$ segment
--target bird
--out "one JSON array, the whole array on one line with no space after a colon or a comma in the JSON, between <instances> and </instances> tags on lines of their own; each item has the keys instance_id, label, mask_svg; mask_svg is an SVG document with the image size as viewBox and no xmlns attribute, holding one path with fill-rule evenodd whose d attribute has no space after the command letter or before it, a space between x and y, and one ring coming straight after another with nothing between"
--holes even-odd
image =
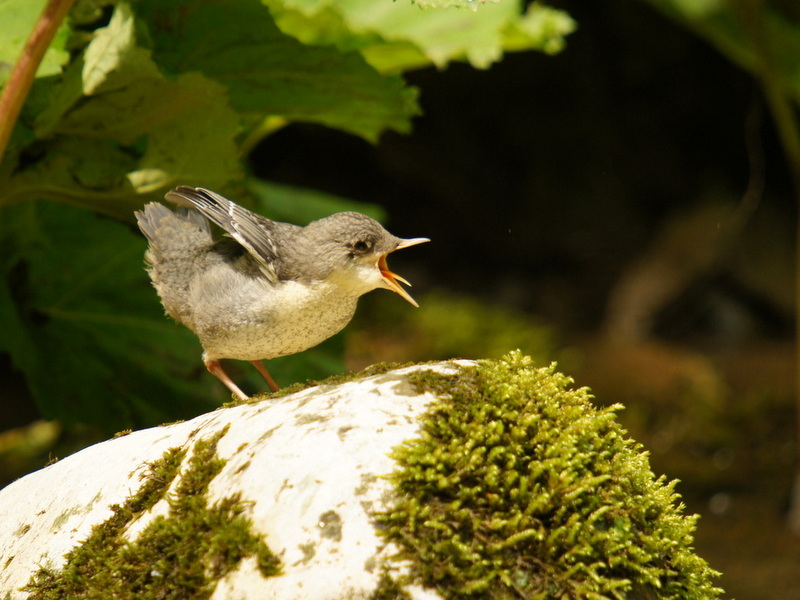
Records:
<instances>
[{"instance_id":1,"label":"bird","mask_svg":"<svg viewBox=\"0 0 800 600\"><path fill-rule=\"evenodd\" d=\"M416 307L417 303L400 284L410 285L406 280L389 270L386 257L394 251L430 241L427 237L404 239L392 235L375 220L358 212L339 212L302 226L271 220L249 210L215 192L200 187L178 186L164 196L178 207L174 211L159 202L151 202L135 213L139 228L149 243L145 256L146 269L168 315L194 332L203 347L202 360L207 370L214 375L240 400L249 399L221 367L220 359L242 360L251 362L273 392L280 389L262 361L308 350L342 330L352 320L359 296L381 287L395 292ZM211 223L223 231L216 236Z\"/></svg>"}]
</instances>

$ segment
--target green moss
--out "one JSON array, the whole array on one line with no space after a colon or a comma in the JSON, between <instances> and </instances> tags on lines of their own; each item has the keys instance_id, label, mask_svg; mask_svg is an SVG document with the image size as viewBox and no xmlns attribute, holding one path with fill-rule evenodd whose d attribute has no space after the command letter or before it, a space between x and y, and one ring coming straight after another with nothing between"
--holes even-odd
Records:
<instances>
[{"instance_id":1,"label":"green moss","mask_svg":"<svg viewBox=\"0 0 800 600\"><path fill-rule=\"evenodd\" d=\"M393 578L386 568L381 574L378 584L374 592L369 596L369 600L412 600L411 594L404 590L400 584Z\"/></svg>"},{"instance_id":2,"label":"green moss","mask_svg":"<svg viewBox=\"0 0 800 600\"><path fill-rule=\"evenodd\" d=\"M398 492L394 509L378 516L385 536L400 547L399 558L411 561L411 581L436 588L447 598L478 596L482 598L715 599L722 591L712 584L717 575L691 548L696 517L684 515L672 482L652 476L646 453L626 436L614 417L618 406L599 410L592 406L587 389L571 389L572 380L550 368L534 368L531 359L516 352L499 361L482 361L476 368L461 368L455 376L423 372L414 378L419 388L433 389L442 400L424 418L421 436L393 451L401 469L391 476Z\"/></svg>"},{"instance_id":3,"label":"green moss","mask_svg":"<svg viewBox=\"0 0 800 600\"><path fill-rule=\"evenodd\" d=\"M243 558L255 555L260 570L265 577L279 573L279 562L259 536L252 532L251 522L244 514L245 504L237 493L209 506L207 492L210 483L226 463L215 455L217 443L224 434L224 430L210 438L196 442L187 465L171 492L167 492L179 473L187 451L177 448L170 449L157 461L149 465L140 489L123 504L111 506L112 514L105 522L94 526L86 541L66 555L66 564L59 570L41 568L24 588L30 600L46 600L112 598L116 600L146 600L160 598L185 598L200 599L210 597L218 580L236 567ZM169 504L168 514L155 517L134 540L127 540L124 534L129 525L166 496Z\"/></svg>"}]
</instances>

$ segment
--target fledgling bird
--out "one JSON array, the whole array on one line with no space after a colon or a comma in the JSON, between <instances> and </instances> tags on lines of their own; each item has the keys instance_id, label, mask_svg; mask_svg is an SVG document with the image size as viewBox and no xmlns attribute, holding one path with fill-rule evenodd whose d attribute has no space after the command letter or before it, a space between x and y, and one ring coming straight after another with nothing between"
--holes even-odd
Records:
<instances>
[{"instance_id":1,"label":"fledgling bird","mask_svg":"<svg viewBox=\"0 0 800 600\"><path fill-rule=\"evenodd\" d=\"M182 208L173 211L158 203L151 203L136 213L138 225L150 244L145 256L150 277L169 315L196 333L202 345L204 366L242 400L248 396L229 378L220 364L220 359L250 360L274 392L278 387L261 360L297 353L315 346L344 328L353 316L359 296L380 287L394 291L416 307L414 299L397 283L409 283L388 269L386 256L395 250L430 241L426 238L401 239L392 235L373 219L357 212L342 212L323 218L302 227L264 218L207 189L179 186L164 196ZM222 228L228 234L215 240L209 221Z\"/></svg>"}]
</instances>

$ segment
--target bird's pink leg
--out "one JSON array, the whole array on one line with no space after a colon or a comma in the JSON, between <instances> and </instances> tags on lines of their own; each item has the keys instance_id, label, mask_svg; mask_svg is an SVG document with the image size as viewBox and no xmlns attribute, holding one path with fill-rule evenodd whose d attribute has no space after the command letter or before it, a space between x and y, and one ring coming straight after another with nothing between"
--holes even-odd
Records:
<instances>
[{"instance_id":1,"label":"bird's pink leg","mask_svg":"<svg viewBox=\"0 0 800 600\"><path fill-rule=\"evenodd\" d=\"M209 372L216 376L239 400L247 400L248 396L233 382L225 372L218 360L205 360L204 363Z\"/></svg>"},{"instance_id":2,"label":"bird's pink leg","mask_svg":"<svg viewBox=\"0 0 800 600\"><path fill-rule=\"evenodd\" d=\"M270 388L272 392L276 392L280 389L266 368L260 360L250 361L252 365L256 368Z\"/></svg>"}]
</instances>

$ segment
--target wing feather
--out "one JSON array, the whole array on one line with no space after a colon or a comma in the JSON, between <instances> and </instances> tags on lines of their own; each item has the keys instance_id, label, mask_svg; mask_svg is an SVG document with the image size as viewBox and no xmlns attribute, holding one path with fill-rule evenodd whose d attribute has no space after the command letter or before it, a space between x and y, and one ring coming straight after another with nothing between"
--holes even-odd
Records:
<instances>
[{"instance_id":1,"label":"wing feather","mask_svg":"<svg viewBox=\"0 0 800 600\"><path fill-rule=\"evenodd\" d=\"M282 233L280 227L291 227L287 224L279 223L265 218L250 211L228 199L210 190L185 186L179 186L165 195L167 199L179 205L193 207L225 231L239 243L256 259L263 274L272 282L278 282L277 263L280 261L278 243Z\"/></svg>"}]
</instances>

